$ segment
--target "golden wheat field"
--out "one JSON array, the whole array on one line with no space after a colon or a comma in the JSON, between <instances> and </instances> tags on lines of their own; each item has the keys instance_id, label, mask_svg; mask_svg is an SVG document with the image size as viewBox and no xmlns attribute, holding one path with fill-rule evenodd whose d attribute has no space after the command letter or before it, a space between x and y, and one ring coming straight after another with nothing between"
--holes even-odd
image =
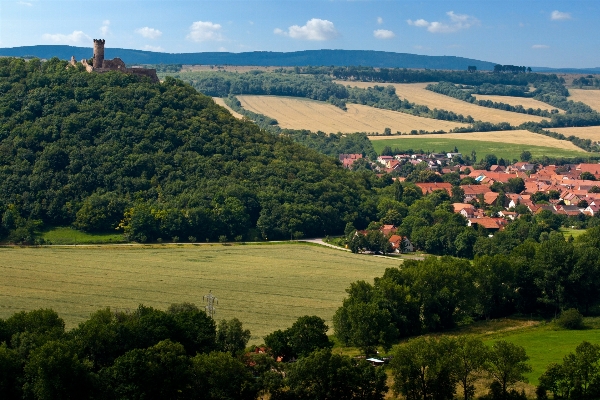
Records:
<instances>
[{"instance_id":1,"label":"golden wheat field","mask_svg":"<svg viewBox=\"0 0 600 400\"><path fill-rule=\"evenodd\" d=\"M235 117L239 119L241 119L245 117L232 109L227 105L225 103L223 99L218 97L213 97L213 101L218 105L225 108Z\"/></svg>"},{"instance_id":2,"label":"golden wheat field","mask_svg":"<svg viewBox=\"0 0 600 400\"><path fill-rule=\"evenodd\" d=\"M40 308L53 308L65 321L69 329L89 317L90 313L102 308L134 310L140 303L164 310L172 303L190 302L203 307L203 296L211 291L219 300L215 319L239 318L252 334L252 343L261 343L263 336L277 329L286 329L301 315L317 315L325 319L330 327L332 317L346 295L345 290L353 282L359 280L371 281L375 276L381 276L386 268L398 266L401 260L359 255L328 248L303 244L278 244L274 245L128 246L47 247L41 248L0 248L0 318L6 318L15 312Z\"/></svg>"},{"instance_id":3,"label":"golden wheat field","mask_svg":"<svg viewBox=\"0 0 600 400\"><path fill-rule=\"evenodd\" d=\"M582 102L589 106L593 109L600 112L600 90L573 89L569 89L570 95L568 99L570 100Z\"/></svg>"},{"instance_id":4,"label":"golden wheat field","mask_svg":"<svg viewBox=\"0 0 600 400\"><path fill-rule=\"evenodd\" d=\"M516 126L528 121L540 122L544 118L536 116L533 116L484 107L465 102L457 99L430 91L425 89L428 83L397 84L379 83L379 85L391 85L395 87L397 95L401 98L420 105L425 105L432 109L436 108L454 112L465 116L469 115L476 120L493 123L507 122L512 125ZM363 82L354 82L336 81L340 84L355 86L361 88L373 87L377 83Z\"/></svg>"},{"instance_id":5,"label":"golden wheat field","mask_svg":"<svg viewBox=\"0 0 600 400\"><path fill-rule=\"evenodd\" d=\"M387 126L394 132L399 131L405 133L415 130L436 131L442 130L449 131L454 128L468 126L460 123L414 116L408 114L361 105L347 104L347 112L327 103L299 98L275 96L236 96L245 109L268 116L277 120L282 128L299 129L307 129L313 131L323 131L328 133L377 132L382 133Z\"/></svg>"},{"instance_id":6,"label":"golden wheat field","mask_svg":"<svg viewBox=\"0 0 600 400\"><path fill-rule=\"evenodd\" d=\"M590 127L580 127L558 128L550 128L549 130L560 133L568 137L572 135L584 139L589 139L593 141L600 141L600 126L592 126Z\"/></svg>"},{"instance_id":7,"label":"golden wheat field","mask_svg":"<svg viewBox=\"0 0 600 400\"><path fill-rule=\"evenodd\" d=\"M541 101L530 98L511 96L487 95L483 95L475 94L474 97L478 100L490 100L490 101L508 104L514 106L520 105L527 109L528 108L545 110L549 111L553 109L559 110L559 113L564 113L564 111L550 105Z\"/></svg>"},{"instance_id":8,"label":"golden wheat field","mask_svg":"<svg viewBox=\"0 0 600 400\"><path fill-rule=\"evenodd\" d=\"M466 133L457 133L439 134L417 135L383 136L370 136L370 140L400 139L421 138L434 140L439 139L444 139L448 140L452 139L480 141L518 144L547 147L584 152L585 151L566 140L560 140L523 130L515 130L511 131L474 132Z\"/></svg>"}]
</instances>

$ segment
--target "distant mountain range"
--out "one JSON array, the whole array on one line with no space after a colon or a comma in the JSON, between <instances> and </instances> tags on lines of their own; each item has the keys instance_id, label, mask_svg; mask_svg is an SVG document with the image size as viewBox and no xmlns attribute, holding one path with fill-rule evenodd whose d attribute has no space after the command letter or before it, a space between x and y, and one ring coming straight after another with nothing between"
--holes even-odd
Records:
<instances>
[{"instance_id":1,"label":"distant mountain range","mask_svg":"<svg viewBox=\"0 0 600 400\"><path fill-rule=\"evenodd\" d=\"M183 64L228 65L278 66L349 66L396 67L430 69L466 70L468 66L474 65L480 70L492 70L495 63L453 56L430 56L402 53L362 50L312 50L292 52L251 52L239 53L217 52L189 53L165 53L115 48L105 48L105 59L120 58L128 64ZM0 48L0 56L13 56L18 57L33 56L45 59L56 57L63 59L70 59L72 55L78 60L91 57L93 53L92 47L78 47L59 45L40 45L9 48Z\"/></svg>"},{"instance_id":2,"label":"distant mountain range","mask_svg":"<svg viewBox=\"0 0 600 400\"><path fill-rule=\"evenodd\" d=\"M478 70L492 70L496 63L454 56L429 56L412 54L365 50L311 50L291 52L270 52L262 51L238 53L218 52L186 53L165 53L115 48L105 48L105 59L119 57L128 64L164 64L231 65L274 66L369 66L373 67L460 70L466 70L468 66L476 66ZM38 45L9 48L0 48L0 56L8 56L23 57L32 56L44 59L55 57L67 60L74 56L78 61L84 58L90 58L93 53L92 47L78 47L62 45ZM600 74L600 67L579 69L571 68L559 68L531 67L536 72Z\"/></svg>"}]
</instances>

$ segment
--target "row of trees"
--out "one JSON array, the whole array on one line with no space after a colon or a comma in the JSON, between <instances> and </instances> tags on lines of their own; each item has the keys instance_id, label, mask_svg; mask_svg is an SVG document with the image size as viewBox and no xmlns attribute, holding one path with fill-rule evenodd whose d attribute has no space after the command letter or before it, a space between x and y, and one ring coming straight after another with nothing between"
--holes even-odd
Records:
<instances>
[{"instance_id":1,"label":"row of trees","mask_svg":"<svg viewBox=\"0 0 600 400\"><path fill-rule=\"evenodd\" d=\"M358 347L367 353L380 345L388 347L400 338L447 330L472 319L497 318L517 313L528 314L557 315L561 310L572 308L587 312L596 304L600 290L600 252L599 248L600 227L590 229L574 241L565 241L563 234L542 232L539 243L531 239L523 239L512 242L506 239L479 238L474 246L483 246L479 240L487 240L495 244L506 242L506 247L500 246L471 261L446 256L439 258L429 257L422 261L405 260L401 269L387 269L382 277L376 278L373 284L362 281L354 282L347 290L348 296L334 315L334 326L337 337L344 343ZM526 231L530 227L523 223L517 229Z\"/></svg>"}]
</instances>

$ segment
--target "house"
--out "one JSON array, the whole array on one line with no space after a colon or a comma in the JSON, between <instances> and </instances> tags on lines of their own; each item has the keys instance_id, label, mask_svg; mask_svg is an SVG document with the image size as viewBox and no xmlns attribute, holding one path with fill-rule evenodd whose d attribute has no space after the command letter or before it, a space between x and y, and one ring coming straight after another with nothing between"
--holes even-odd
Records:
<instances>
[{"instance_id":1,"label":"house","mask_svg":"<svg viewBox=\"0 0 600 400\"><path fill-rule=\"evenodd\" d=\"M600 205L589 205L586 209L585 207L584 213L588 215L593 216L597 215L600 211Z\"/></svg>"},{"instance_id":2,"label":"house","mask_svg":"<svg viewBox=\"0 0 600 400\"><path fill-rule=\"evenodd\" d=\"M503 172L507 169L503 166L497 165L492 165L490 168L490 172Z\"/></svg>"},{"instance_id":3,"label":"house","mask_svg":"<svg viewBox=\"0 0 600 400\"><path fill-rule=\"evenodd\" d=\"M514 212L506 211L501 211L497 213L499 214L498 215L506 219L514 220L518 217L518 213Z\"/></svg>"},{"instance_id":4,"label":"house","mask_svg":"<svg viewBox=\"0 0 600 400\"><path fill-rule=\"evenodd\" d=\"M469 218L468 221L467 225L470 226L480 226L484 228L489 231L496 231L500 230L500 226L499 226L497 221L493 218L488 217L484 217L482 218Z\"/></svg>"},{"instance_id":5,"label":"house","mask_svg":"<svg viewBox=\"0 0 600 400\"><path fill-rule=\"evenodd\" d=\"M352 164L357 160L363 158L362 154L339 154L339 161L342 162L344 168L351 168Z\"/></svg>"},{"instance_id":6,"label":"house","mask_svg":"<svg viewBox=\"0 0 600 400\"><path fill-rule=\"evenodd\" d=\"M392 246L394 253L401 253L412 252L414 251L414 247L408 238L398 235L392 235L389 239L389 241Z\"/></svg>"},{"instance_id":7,"label":"house","mask_svg":"<svg viewBox=\"0 0 600 400\"><path fill-rule=\"evenodd\" d=\"M391 161L394 161L394 157L390 156L380 156L377 158L377 162L383 165L387 168L391 167L390 166Z\"/></svg>"},{"instance_id":8,"label":"house","mask_svg":"<svg viewBox=\"0 0 600 400\"><path fill-rule=\"evenodd\" d=\"M451 153L447 153L447 157L448 159L452 159L456 156L460 157L461 159L462 157L462 153L454 152L449 152Z\"/></svg>"},{"instance_id":9,"label":"house","mask_svg":"<svg viewBox=\"0 0 600 400\"><path fill-rule=\"evenodd\" d=\"M394 225L383 225L380 229L381 232L386 236L390 235L391 233L395 232L396 228Z\"/></svg>"},{"instance_id":10,"label":"house","mask_svg":"<svg viewBox=\"0 0 600 400\"><path fill-rule=\"evenodd\" d=\"M475 208L472 204L468 203L453 203L454 213L459 213L464 209L474 210Z\"/></svg>"},{"instance_id":11,"label":"house","mask_svg":"<svg viewBox=\"0 0 600 400\"><path fill-rule=\"evenodd\" d=\"M425 195L435 191L436 190L445 190L450 196L451 194L452 185L449 183L440 183L436 182L434 183L416 183L415 185L419 187L422 191L424 196Z\"/></svg>"}]
</instances>

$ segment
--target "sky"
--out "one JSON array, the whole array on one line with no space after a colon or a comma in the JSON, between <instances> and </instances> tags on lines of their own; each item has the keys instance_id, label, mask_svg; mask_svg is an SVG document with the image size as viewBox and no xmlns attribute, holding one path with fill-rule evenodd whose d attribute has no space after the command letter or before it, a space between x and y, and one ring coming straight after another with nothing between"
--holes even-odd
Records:
<instances>
[{"instance_id":1,"label":"sky","mask_svg":"<svg viewBox=\"0 0 600 400\"><path fill-rule=\"evenodd\" d=\"M107 47L178 53L214 51L240 52L255 51L276 51L283 52L320 49L374 50L427 55L445 55L466 57L503 64L563 68L600 67L600 0L501 0L433 0L429 1L381 0L243 0L175 0L163 1L141 0L100 1L86 0L0 0L0 48L47 44L64 44L91 48L93 38L105 38Z\"/></svg>"}]
</instances>

